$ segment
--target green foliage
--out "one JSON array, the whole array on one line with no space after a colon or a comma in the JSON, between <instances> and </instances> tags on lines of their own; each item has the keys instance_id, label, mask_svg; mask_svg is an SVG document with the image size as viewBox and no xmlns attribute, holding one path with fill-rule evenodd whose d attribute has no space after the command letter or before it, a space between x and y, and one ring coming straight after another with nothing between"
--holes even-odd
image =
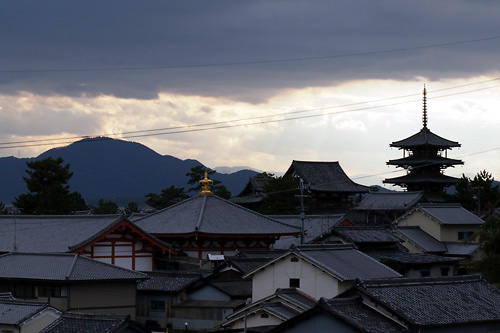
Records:
<instances>
[{"instance_id":1,"label":"green foliage","mask_svg":"<svg viewBox=\"0 0 500 333\"><path fill-rule=\"evenodd\" d=\"M468 210L473 211L477 211L479 201L481 212L489 211L498 206L500 202L500 190L498 185L493 185L494 178L491 173L487 173L486 169L477 173L475 177L471 179L463 175L455 185L456 192L452 195L445 195L446 201L459 203Z\"/></svg>"},{"instance_id":2,"label":"green foliage","mask_svg":"<svg viewBox=\"0 0 500 333\"><path fill-rule=\"evenodd\" d=\"M98 206L92 209L95 214L114 214L118 213L118 205L114 202L110 200L108 200L100 199L98 202Z\"/></svg>"},{"instance_id":3,"label":"green foliage","mask_svg":"<svg viewBox=\"0 0 500 333\"><path fill-rule=\"evenodd\" d=\"M126 207L125 210L126 215L131 215L133 213L138 213L140 211L139 208L138 204L135 202L129 202Z\"/></svg>"},{"instance_id":4,"label":"green foliage","mask_svg":"<svg viewBox=\"0 0 500 333\"><path fill-rule=\"evenodd\" d=\"M190 172L185 175L189 177L188 184L192 186L188 189L188 193L193 192L201 192L203 186L198 182L205 178L205 171L207 171L208 178L215 173L215 171L206 169L202 165L190 168ZM211 179L213 182L211 191L216 195L225 199L229 199L231 197L231 193L219 180Z\"/></svg>"},{"instance_id":5,"label":"green foliage","mask_svg":"<svg viewBox=\"0 0 500 333\"><path fill-rule=\"evenodd\" d=\"M150 193L146 195L147 201L146 199L146 204L156 209L160 209L165 208L181 201L190 197L185 193L184 188L178 188L171 186L162 190L160 194Z\"/></svg>"},{"instance_id":6,"label":"green foliage","mask_svg":"<svg viewBox=\"0 0 500 333\"><path fill-rule=\"evenodd\" d=\"M69 214L77 210L85 210L87 206L80 193L76 192L70 192L68 182L74 173L69 171L69 164L63 166L63 159L59 157L54 160L50 157L39 161L27 162L28 169L26 171L29 177L23 177L30 193L22 194L15 198L14 206L18 208L22 214L54 214L58 215L63 214Z\"/></svg>"},{"instance_id":7,"label":"green foliage","mask_svg":"<svg viewBox=\"0 0 500 333\"><path fill-rule=\"evenodd\" d=\"M475 263L475 268L484 275L487 280L491 283L500 283L500 264L499 266L500 258L500 216L496 215L493 215L486 219L485 223L482 225L481 230L472 237L474 239L479 238L480 246L484 254L483 258Z\"/></svg>"},{"instance_id":8,"label":"green foliage","mask_svg":"<svg viewBox=\"0 0 500 333\"><path fill-rule=\"evenodd\" d=\"M270 177L264 189L265 196L258 211L263 214L270 215L300 214L300 200L297 196L299 193L299 185L298 180L290 177L284 177L281 176L277 177ZM310 206L311 200L309 199L304 202L306 207Z\"/></svg>"},{"instance_id":9,"label":"green foliage","mask_svg":"<svg viewBox=\"0 0 500 333\"><path fill-rule=\"evenodd\" d=\"M3 202L0 202L0 215L7 215L8 213L8 211Z\"/></svg>"}]
</instances>

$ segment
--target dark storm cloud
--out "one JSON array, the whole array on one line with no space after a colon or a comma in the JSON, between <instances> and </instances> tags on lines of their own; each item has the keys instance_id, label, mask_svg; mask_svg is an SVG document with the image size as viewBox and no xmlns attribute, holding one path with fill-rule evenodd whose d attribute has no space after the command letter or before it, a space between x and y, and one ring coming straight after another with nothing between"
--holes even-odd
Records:
<instances>
[{"instance_id":1,"label":"dark storm cloud","mask_svg":"<svg viewBox=\"0 0 500 333\"><path fill-rule=\"evenodd\" d=\"M41 94L59 94L72 96L109 94L121 97L153 99L161 91L186 94L225 96L259 102L280 89L315 86L355 79L376 78L411 79L420 75L433 79L480 75L496 70L500 39L478 42L396 52L312 60L209 67L188 67L199 65L221 64L314 57L371 52L478 39L498 35L500 3L476 1L421 1L417 2L385 1L250 1L246 2L224 1L143 2L135 1L43 1L2 1L0 5L0 38L2 42L0 57L0 91L10 94L25 91ZM115 68L182 67L188 68L128 70L106 70ZM55 70L48 72L4 72L16 70ZM83 71L58 72L67 69Z\"/></svg>"}]
</instances>

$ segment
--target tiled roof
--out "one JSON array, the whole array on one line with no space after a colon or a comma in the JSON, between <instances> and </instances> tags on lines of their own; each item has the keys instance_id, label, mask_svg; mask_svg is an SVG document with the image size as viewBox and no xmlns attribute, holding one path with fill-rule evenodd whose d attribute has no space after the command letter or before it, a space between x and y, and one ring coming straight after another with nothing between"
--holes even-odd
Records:
<instances>
[{"instance_id":1,"label":"tiled roof","mask_svg":"<svg viewBox=\"0 0 500 333\"><path fill-rule=\"evenodd\" d=\"M405 264L423 264L444 263L453 263L462 260L462 258L454 257L447 257L428 254L416 253L401 253L397 254L391 254L386 256L386 258L392 259L400 263Z\"/></svg>"},{"instance_id":2,"label":"tiled roof","mask_svg":"<svg viewBox=\"0 0 500 333\"><path fill-rule=\"evenodd\" d=\"M432 146L440 149L458 147L462 146L458 142L452 141L439 136L431 132L427 127L423 127L419 132L405 139L391 143L390 146L399 148L408 149L419 146Z\"/></svg>"},{"instance_id":3,"label":"tiled roof","mask_svg":"<svg viewBox=\"0 0 500 333\"><path fill-rule=\"evenodd\" d=\"M26 301L2 299L0 302L0 324L13 325L18 325L24 322L24 321L37 314L49 307L47 303L30 302Z\"/></svg>"},{"instance_id":4,"label":"tiled roof","mask_svg":"<svg viewBox=\"0 0 500 333\"><path fill-rule=\"evenodd\" d=\"M367 279L394 277L400 277L401 275L378 261L356 249L350 244L344 245L308 245L310 246L303 245L290 249L287 253L246 275L244 278L255 273L283 257L289 255L294 254L298 256L323 270L341 281L345 281L354 280L358 278Z\"/></svg>"},{"instance_id":5,"label":"tiled roof","mask_svg":"<svg viewBox=\"0 0 500 333\"><path fill-rule=\"evenodd\" d=\"M485 221L473 214L458 204L418 204L418 209L431 216L441 224L458 225L482 225Z\"/></svg>"},{"instance_id":6,"label":"tiled roof","mask_svg":"<svg viewBox=\"0 0 500 333\"><path fill-rule=\"evenodd\" d=\"M155 235L187 235L195 233L214 235L226 235L230 236L241 235L263 236L274 235L278 236L282 235L299 234L300 230L296 227L290 226L250 210L214 195L197 195L144 218L136 220L136 224L144 230Z\"/></svg>"},{"instance_id":7,"label":"tiled roof","mask_svg":"<svg viewBox=\"0 0 500 333\"><path fill-rule=\"evenodd\" d=\"M469 256L479 249L480 245L477 243L473 243L451 242L443 242L446 247L447 251L446 254L450 255L463 256Z\"/></svg>"},{"instance_id":8,"label":"tiled roof","mask_svg":"<svg viewBox=\"0 0 500 333\"><path fill-rule=\"evenodd\" d=\"M421 200L423 196L423 192L372 192L367 195L359 204L354 210L372 210L370 211L381 210L385 211L388 210L399 210L403 211L411 208L415 205Z\"/></svg>"},{"instance_id":9,"label":"tiled roof","mask_svg":"<svg viewBox=\"0 0 500 333\"><path fill-rule=\"evenodd\" d=\"M150 332L147 330L140 327L134 323L130 322L128 316L106 315L89 314L66 312L63 315L51 324L41 331L41 333L87 333L91 332L108 333L121 332L125 330L128 332Z\"/></svg>"},{"instance_id":10,"label":"tiled roof","mask_svg":"<svg viewBox=\"0 0 500 333\"><path fill-rule=\"evenodd\" d=\"M181 291L189 285L202 278L201 273L189 272L165 271L161 272L157 271L151 272L146 272L148 279L142 281L137 284L137 290L142 292L149 291L156 292L173 293L177 293Z\"/></svg>"},{"instance_id":11,"label":"tiled roof","mask_svg":"<svg viewBox=\"0 0 500 333\"><path fill-rule=\"evenodd\" d=\"M324 162L298 161L294 160L284 176L300 176L307 187L314 191L329 192L365 193L369 191L369 187L357 184L350 179L345 173L338 162Z\"/></svg>"},{"instance_id":12,"label":"tiled roof","mask_svg":"<svg viewBox=\"0 0 500 333\"><path fill-rule=\"evenodd\" d=\"M227 294L232 297L238 298L247 297L251 297L252 291L252 280L220 280L218 281L210 281L209 284L213 286Z\"/></svg>"},{"instance_id":13,"label":"tiled roof","mask_svg":"<svg viewBox=\"0 0 500 333\"><path fill-rule=\"evenodd\" d=\"M362 332L377 333L384 333L407 332L405 328L397 324L393 321L364 305L360 297L354 297L350 298L319 299L318 305L336 317L340 318L358 329Z\"/></svg>"},{"instance_id":14,"label":"tiled roof","mask_svg":"<svg viewBox=\"0 0 500 333\"><path fill-rule=\"evenodd\" d=\"M265 302L260 304L258 308L254 308L252 312L256 312L261 311L267 312L281 319L282 320L288 320L294 317L300 313L300 312L294 309L287 306L280 302L276 302L268 303Z\"/></svg>"},{"instance_id":15,"label":"tiled roof","mask_svg":"<svg viewBox=\"0 0 500 333\"><path fill-rule=\"evenodd\" d=\"M227 326L231 323L243 317L245 313L249 313L255 311L252 309L258 309L265 305L261 304L271 304L287 302L297 307L303 311L311 308L316 305L316 300L295 288L278 288L274 294L266 297L260 300L256 300L256 301L234 312L227 317L227 322L224 323L223 326Z\"/></svg>"},{"instance_id":16,"label":"tiled roof","mask_svg":"<svg viewBox=\"0 0 500 333\"><path fill-rule=\"evenodd\" d=\"M471 276L461 276L446 278L396 279L387 280L359 281L355 284L355 289L384 305L414 326L430 326L485 322L486 321L500 321L500 291L489 284L476 274Z\"/></svg>"},{"instance_id":17,"label":"tiled roof","mask_svg":"<svg viewBox=\"0 0 500 333\"><path fill-rule=\"evenodd\" d=\"M30 216L8 215L0 215L0 222L0 252L36 252L40 253L57 252L68 252L69 248L86 240L101 232L105 228L121 219L122 218L118 215L77 216L79 215L63 216Z\"/></svg>"},{"instance_id":18,"label":"tiled roof","mask_svg":"<svg viewBox=\"0 0 500 333\"><path fill-rule=\"evenodd\" d=\"M346 220L347 218L345 214L333 214L331 215L305 215L304 222L305 235L304 237L305 243L309 243L321 238L330 233L333 227ZM300 237L294 236L283 236L274 243L273 247L277 249L288 249L292 245L296 245L300 244ZM271 218L296 227L301 229L302 221L300 215L270 215Z\"/></svg>"},{"instance_id":19,"label":"tiled roof","mask_svg":"<svg viewBox=\"0 0 500 333\"><path fill-rule=\"evenodd\" d=\"M239 300L239 299L227 301L202 300L194 300L190 299L183 302L172 305L173 308L179 307L180 308L230 308L234 309L239 307L246 302L243 300Z\"/></svg>"},{"instance_id":20,"label":"tiled roof","mask_svg":"<svg viewBox=\"0 0 500 333\"><path fill-rule=\"evenodd\" d=\"M146 275L116 266L104 263L74 254L48 254L16 253L12 253L0 256L0 278L5 279L21 279L40 280L63 281L83 281L106 280L138 280L146 278Z\"/></svg>"},{"instance_id":21,"label":"tiled roof","mask_svg":"<svg viewBox=\"0 0 500 333\"><path fill-rule=\"evenodd\" d=\"M337 227L333 228L333 232L349 242L356 243L354 244L363 243L399 243L403 241L400 238L394 235L389 229L382 227L375 226L369 227L363 227L365 226L357 227L347 227Z\"/></svg>"},{"instance_id":22,"label":"tiled roof","mask_svg":"<svg viewBox=\"0 0 500 333\"><path fill-rule=\"evenodd\" d=\"M432 183L449 184L453 184L457 182L459 178L449 176L442 174L422 175L420 174L410 173L401 177L388 178L383 180L384 183L397 184L408 184L428 182Z\"/></svg>"},{"instance_id":23,"label":"tiled roof","mask_svg":"<svg viewBox=\"0 0 500 333\"><path fill-rule=\"evenodd\" d=\"M268 262L274 258L256 258L234 257L228 257L230 258L226 258L228 264L237 269L240 273L244 275L252 271Z\"/></svg>"},{"instance_id":24,"label":"tiled roof","mask_svg":"<svg viewBox=\"0 0 500 333\"><path fill-rule=\"evenodd\" d=\"M424 250L425 252L438 253L445 253L447 250L445 245L428 234L418 227L395 227L395 230L401 235Z\"/></svg>"},{"instance_id":25,"label":"tiled roof","mask_svg":"<svg viewBox=\"0 0 500 333\"><path fill-rule=\"evenodd\" d=\"M403 166L408 165L415 166L431 164L444 165L448 166L465 164L462 160L452 159L446 157L434 155L435 156L417 156L413 155L403 158L390 160L386 163L389 165L398 165Z\"/></svg>"}]
</instances>

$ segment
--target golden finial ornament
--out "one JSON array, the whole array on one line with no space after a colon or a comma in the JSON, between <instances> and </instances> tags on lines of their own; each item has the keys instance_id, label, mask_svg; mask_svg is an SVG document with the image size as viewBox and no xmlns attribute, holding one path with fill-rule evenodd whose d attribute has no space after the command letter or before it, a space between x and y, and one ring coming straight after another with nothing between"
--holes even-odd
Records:
<instances>
[{"instance_id":1,"label":"golden finial ornament","mask_svg":"<svg viewBox=\"0 0 500 333\"><path fill-rule=\"evenodd\" d=\"M208 173L206 170L204 174L204 179L200 180L199 183L202 184L202 191L198 193L201 195L214 194L211 192L210 185L214 184L213 183L213 180L208 179Z\"/></svg>"}]
</instances>

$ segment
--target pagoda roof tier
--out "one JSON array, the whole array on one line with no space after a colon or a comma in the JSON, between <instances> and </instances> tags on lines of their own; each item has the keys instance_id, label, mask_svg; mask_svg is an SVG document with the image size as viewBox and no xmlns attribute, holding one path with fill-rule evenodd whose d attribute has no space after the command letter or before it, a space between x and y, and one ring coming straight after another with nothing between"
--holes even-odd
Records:
<instances>
[{"instance_id":1,"label":"pagoda roof tier","mask_svg":"<svg viewBox=\"0 0 500 333\"><path fill-rule=\"evenodd\" d=\"M421 146L430 146L435 147L439 149L447 149L461 146L458 142L452 141L439 136L431 132L427 127L423 127L419 132L405 139L391 143L390 146L395 147L402 149L410 149L415 148Z\"/></svg>"},{"instance_id":2,"label":"pagoda roof tier","mask_svg":"<svg viewBox=\"0 0 500 333\"><path fill-rule=\"evenodd\" d=\"M395 165L399 166L410 165L430 165L434 164L446 166L459 165L463 165L464 163L463 161L439 156L423 157L425 156L418 156L412 155L414 156L410 156L403 158L390 160L386 163L389 165Z\"/></svg>"},{"instance_id":3,"label":"pagoda roof tier","mask_svg":"<svg viewBox=\"0 0 500 333\"><path fill-rule=\"evenodd\" d=\"M427 183L451 184L456 183L459 179L454 177L448 176L441 174L430 175L414 174L411 173L404 176L386 179L382 182L386 183L397 184L406 184Z\"/></svg>"}]
</instances>

